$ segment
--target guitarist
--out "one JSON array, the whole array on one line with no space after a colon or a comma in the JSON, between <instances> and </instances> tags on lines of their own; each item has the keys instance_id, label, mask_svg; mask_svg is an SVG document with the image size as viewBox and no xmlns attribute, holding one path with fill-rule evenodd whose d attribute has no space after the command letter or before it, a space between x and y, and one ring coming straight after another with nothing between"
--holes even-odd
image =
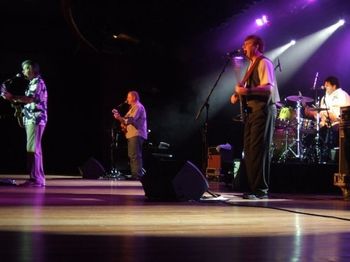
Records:
<instances>
[{"instance_id":1,"label":"guitarist","mask_svg":"<svg viewBox=\"0 0 350 262\"><path fill-rule=\"evenodd\" d=\"M25 182L22 186L41 187L45 187L45 176L43 168L43 164L41 142L47 121L47 89L44 80L41 78L39 66L37 63L30 60L27 60L22 63L23 74L29 82L29 83L24 96L13 96L10 92L6 91L2 94L4 98L13 103L19 104L23 104L23 122L26 132L27 145L26 143L28 169L30 173L30 179Z\"/></svg>"},{"instance_id":2,"label":"guitarist","mask_svg":"<svg viewBox=\"0 0 350 262\"><path fill-rule=\"evenodd\" d=\"M231 97L231 103L235 104L240 98L245 101L244 110L245 114L244 129L244 161L249 188L249 192L243 194L243 198L248 199L259 199L268 198L268 183L271 157L270 156L270 149L274 127L274 123L277 112L275 103L279 101L279 96L274 74L274 67L270 60L263 56L264 46L263 40L258 35L248 35L245 39L242 47L245 55L249 60L250 63L243 83L240 83L235 86L235 92Z\"/></svg>"},{"instance_id":3,"label":"guitarist","mask_svg":"<svg viewBox=\"0 0 350 262\"><path fill-rule=\"evenodd\" d=\"M113 117L119 121L124 132L127 140L128 154L131 172L132 178L135 179L140 179L143 175L142 171L143 165L142 154L143 144L147 137L147 122L146 111L144 107L140 102L139 94L135 91L129 91L127 95L126 101L130 108L123 118L116 109L112 109Z\"/></svg>"}]
</instances>

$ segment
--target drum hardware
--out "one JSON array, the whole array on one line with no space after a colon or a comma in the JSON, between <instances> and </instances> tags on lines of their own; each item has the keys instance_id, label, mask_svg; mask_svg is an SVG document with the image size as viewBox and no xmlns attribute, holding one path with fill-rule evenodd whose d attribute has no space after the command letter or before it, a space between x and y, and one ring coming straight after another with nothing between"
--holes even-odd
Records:
<instances>
[{"instance_id":1,"label":"drum hardware","mask_svg":"<svg viewBox=\"0 0 350 262\"><path fill-rule=\"evenodd\" d=\"M303 102L311 102L315 100L307 97L299 96L290 96L285 99L297 102L295 114L295 121L293 121L293 117L290 117L290 109L285 109L282 107L277 120L284 120L285 125L279 127L283 129L284 134L283 143L283 151L279 156L274 158L280 163L283 162L291 158L301 161L306 161L315 163L323 163L325 159L324 152L328 152L328 147L320 135L320 112L327 109L323 108L315 107L310 110L317 111L316 120L313 120L301 117L301 110ZM291 140L291 133L297 136ZM295 129L295 133L291 132Z\"/></svg>"}]
</instances>

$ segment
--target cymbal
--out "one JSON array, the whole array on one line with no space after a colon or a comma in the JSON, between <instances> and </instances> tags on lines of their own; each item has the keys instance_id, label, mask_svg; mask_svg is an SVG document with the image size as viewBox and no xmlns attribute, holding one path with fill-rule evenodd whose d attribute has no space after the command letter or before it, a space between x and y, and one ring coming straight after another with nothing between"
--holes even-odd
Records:
<instances>
[{"instance_id":1,"label":"cymbal","mask_svg":"<svg viewBox=\"0 0 350 262\"><path fill-rule=\"evenodd\" d=\"M284 107L284 103L280 101L275 103L277 107L280 107L278 108L283 107Z\"/></svg>"},{"instance_id":2,"label":"cymbal","mask_svg":"<svg viewBox=\"0 0 350 262\"><path fill-rule=\"evenodd\" d=\"M287 99L287 100L295 102L300 101L303 103L313 102L315 100L309 97L301 96L289 96L285 98Z\"/></svg>"}]
</instances>

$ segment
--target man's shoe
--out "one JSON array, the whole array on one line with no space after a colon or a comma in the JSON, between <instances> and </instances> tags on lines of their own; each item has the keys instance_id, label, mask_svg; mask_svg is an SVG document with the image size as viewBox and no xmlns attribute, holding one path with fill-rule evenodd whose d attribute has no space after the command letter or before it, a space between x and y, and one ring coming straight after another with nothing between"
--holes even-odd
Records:
<instances>
[{"instance_id":1,"label":"man's shoe","mask_svg":"<svg viewBox=\"0 0 350 262\"><path fill-rule=\"evenodd\" d=\"M267 193L263 193L265 194L257 194L256 197L260 199L268 199L269 197Z\"/></svg>"},{"instance_id":2,"label":"man's shoe","mask_svg":"<svg viewBox=\"0 0 350 262\"><path fill-rule=\"evenodd\" d=\"M45 184L30 180L27 180L27 181L21 184L20 185L20 186L27 187L45 187Z\"/></svg>"},{"instance_id":3,"label":"man's shoe","mask_svg":"<svg viewBox=\"0 0 350 262\"><path fill-rule=\"evenodd\" d=\"M256 195L252 193L244 193L242 198L245 199L251 200L255 200L258 199Z\"/></svg>"}]
</instances>

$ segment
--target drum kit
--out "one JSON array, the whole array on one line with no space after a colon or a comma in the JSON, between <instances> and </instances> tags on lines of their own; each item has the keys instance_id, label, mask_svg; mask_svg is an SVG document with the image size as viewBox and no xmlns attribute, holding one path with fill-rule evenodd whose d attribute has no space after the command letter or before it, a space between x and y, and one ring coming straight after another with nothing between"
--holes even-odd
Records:
<instances>
[{"instance_id":1,"label":"drum kit","mask_svg":"<svg viewBox=\"0 0 350 262\"><path fill-rule=\"evenodd\" d=\"M305 105L314 101L312 98L303 96L299 95L286 97L284 103L279 102L275 104L278 106L278 112L275 125L275 129L273 138L272 157L272 162L283 163L292 160L314 163L323 163L328 161L329 147L322 137L320 135L320 112L328 109L325 108L313 107L309 109L316 112L316 119L311 119L304 117L304 110L302 110Z\"/></svg>"}]
</instances>

